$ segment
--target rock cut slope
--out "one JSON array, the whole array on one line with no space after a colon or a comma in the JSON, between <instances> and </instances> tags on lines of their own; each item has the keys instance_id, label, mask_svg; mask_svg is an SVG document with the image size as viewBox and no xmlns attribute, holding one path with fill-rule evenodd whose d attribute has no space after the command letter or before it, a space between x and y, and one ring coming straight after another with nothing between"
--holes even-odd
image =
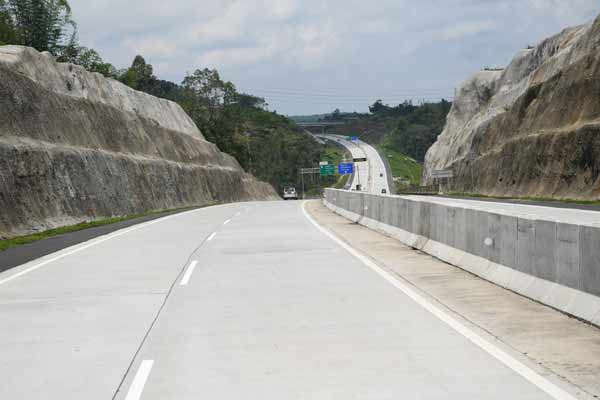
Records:
<instances>
[{"instance_id":1,"label":"rock cut slope","mask_svg":"<svg viewBox=\"0 0 600 400\"><path fill-rule=\"evenodd\" d=\"M56 63L51 56L21 46L3 46L0 50L0 236L7 237L94 218L220 202L268 199L274 199L278 196L272 187L245 173L234 158L219 151L215 145L206 141L189 116L175 103L135 91L120 83L74 65Z\"/></svg>"},{"instance_id":2,"label":"rock cut slope","mask_svg":"<svg viewBox=\"0 0 600 400\"><path fill-rule=\"evenodd\" d=\"M561 198L600 199L600 16L594 22L566 30L545 40L536 47L519 52L507 68L501 71L482 71L460 86L444 130L426 155L423 181L428 184L432 182L431 171L451 168L455 172L456 190L491 195L530 196L549 196Z\"/></svg>"}]
</instances>

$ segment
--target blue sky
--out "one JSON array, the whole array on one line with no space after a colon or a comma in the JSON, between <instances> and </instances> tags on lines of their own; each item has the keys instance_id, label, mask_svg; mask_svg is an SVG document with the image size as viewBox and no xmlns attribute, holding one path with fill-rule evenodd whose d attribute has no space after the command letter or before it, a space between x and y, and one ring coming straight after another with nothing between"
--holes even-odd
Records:
<instances>
[{"instance_id":1,"label":"blue sky","mask_svg":"<svg viewBox=\"0 0 600 400\"><path fill-rule=\"evenodd\" d=\"M105 59L120 67L128 66L136 54L142 54L154 67L158 77L180 82L186 73L204 67L217 68L224 79L230 80L242 91L265 97L271 108L288 115L329 112L337 107L345 111L366 111L369 104L380 98L393 105L410 98L415 101L451 98L456 85L483 67L505 66L519 49L534 44L566 27L591 21L600 11L600 0L269 0L102 0L70 0L79 28L80 41L85 45L97 49Z\"/></svg>"}]
</instances>

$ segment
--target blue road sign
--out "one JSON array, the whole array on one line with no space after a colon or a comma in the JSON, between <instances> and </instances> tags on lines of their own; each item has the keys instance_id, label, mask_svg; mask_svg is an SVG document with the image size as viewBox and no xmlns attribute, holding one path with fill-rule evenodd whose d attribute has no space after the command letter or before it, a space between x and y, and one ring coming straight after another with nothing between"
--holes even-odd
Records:
<instances>
[{"instance_id":1,"label":"blue road sign","mask_svg":"<svg viewBox=\"0 0 600 400\"><path fill-rule=\"evenodd\" d=\"M343 164L339 164L338 167L338 173L341 175L352 174L353 172L353 164L351 163L345 163Z\"/></svg>"},{"instance_id":2,"label":"blue road sign","mask_svg":"<svg viewBox=\"0 0 600 400\"><path fill-rule=\"evenodd\" d=\"M356 136L352 136L351 139L352 142L356 142L358 141L358 137Z\"/></svg>"}]
</instances>

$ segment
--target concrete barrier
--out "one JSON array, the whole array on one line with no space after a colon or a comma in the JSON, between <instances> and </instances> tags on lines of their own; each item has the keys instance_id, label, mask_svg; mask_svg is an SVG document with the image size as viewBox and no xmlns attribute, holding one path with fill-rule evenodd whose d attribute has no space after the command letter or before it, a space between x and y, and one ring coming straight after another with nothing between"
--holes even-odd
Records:
<instances>
[{"instance_id":1,"label":"concrete barrier","mask_svg":"<svg viewBox=\"0 0 600 400\"><path fill-rule=\"evenodd\" d=\"M424 200L407 199L400 196L384 196L332 189L325 189L325 204L334 211L345 217L397 239L409 246L419 249L447 262L476 274L485 279L596 325L600 325L600 226L576 225L524 215L515 216L496 211L492 212L479 209L445 205Z\"/></svg>"}]
</instances>

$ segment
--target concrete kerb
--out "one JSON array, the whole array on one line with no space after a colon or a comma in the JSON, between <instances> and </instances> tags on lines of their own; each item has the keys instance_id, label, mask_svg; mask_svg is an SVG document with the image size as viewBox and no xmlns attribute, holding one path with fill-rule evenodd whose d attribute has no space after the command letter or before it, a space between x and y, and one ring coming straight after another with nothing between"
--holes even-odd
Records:
<instances>
[{"instance_id":1,"label":"concrete kerb","mask_svg":"<svg viewBox=\"0 0 600 400\"><path fill-rule=\"evenodd\" d=\"M373 213L365 217L327 203L330 197L326 195L326 206L339 214L398 240L406 245L423 251L446 262L459 267L501 286L554 308L596 325L600 325L600 297L570 285L583 285L583 280L588 279L587 288L600 290L598 283L600 263L600 227L575 226L554 221L541 221L526 215L515 217L452 206L452 214L447 210L439 211L437 207L423 206L423 202L392 197L382 200L381 214ZM470 237L477 241L477 246L469 246L481 253L488 252L487 258L461 249L468 246L463 239ZM403 228L411 227L422 232L431 232L434 224L438 241ZM352 196L366 196L365 204L377 204L376 196L348 192ZM479 222L478 230L466 228L474 221ZM557 283L536 275L553 276ZM453 237L454 246L447 244L449 234ZM547 265L555 272L540 271ZM453 224L440 222L444 219L453 219ZM484 244L485 239L492 239L492 246ZM372 215L379 215L379 220L372 219ZM548 241L555 245L548 245L541 241ZM420 217L428 216L424 221ZM536 238L536 231L541 233ZM514 267L506 264L514 263Z\"/></svg>"}]
</instances>

